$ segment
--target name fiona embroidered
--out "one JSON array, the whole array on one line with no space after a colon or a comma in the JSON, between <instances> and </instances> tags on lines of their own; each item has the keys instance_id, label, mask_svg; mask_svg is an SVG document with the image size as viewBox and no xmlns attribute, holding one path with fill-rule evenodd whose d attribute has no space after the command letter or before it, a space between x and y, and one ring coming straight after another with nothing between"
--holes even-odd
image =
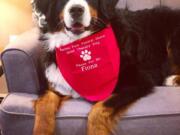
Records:
<instances>
[{"instance_id":1,"label":"name fiona embroidered","mask_svg":"<svg viewBox=\"0 0 180 135\"><path fill-rule=\"evenodd\" d=\"M96 68L98 68L98 64L92 64L94 65L85 66L81 67L82 71L88 71L92 70Z\"/></svg>"},{"instance_id":2,"label":"name fiona embroidered","mask_svg":"<svg viewBox=\"0 0 180 135\"><path fill-rule=\"evenodd\" d=\"M61 46L58 48L56 48L56 57L58 66L63 76L73 89L79 93L83 97L89 100L94 101L102 100L108 97L112 92L117 82L119 72L120 62L120 54L114 34L110 26L97 33L85 38L76 41L65 46Z\"/></svg>"}]
</instances>

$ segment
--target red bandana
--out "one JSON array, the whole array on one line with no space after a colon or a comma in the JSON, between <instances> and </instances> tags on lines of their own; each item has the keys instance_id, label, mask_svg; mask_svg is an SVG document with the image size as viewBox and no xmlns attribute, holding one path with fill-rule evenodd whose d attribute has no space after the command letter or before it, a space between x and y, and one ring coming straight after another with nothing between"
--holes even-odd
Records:
<instances>
[{"instance_id":1,"label":"red bandana","mask_svg":"<svg viewBox=\"0 0 180 135\"><path fill-rule=\"evenodd\" d=\"M120 65L120 51L117 44L116 39L111 26L108 27L99 32L92 35L76 41L67 45L56 48L56 58L59 69L65 79L75 91L88 100L93 101L98 101L103 100L110 96L114 89L116 85L118 78L119 71Z\"/></svg>"}]
</instances>

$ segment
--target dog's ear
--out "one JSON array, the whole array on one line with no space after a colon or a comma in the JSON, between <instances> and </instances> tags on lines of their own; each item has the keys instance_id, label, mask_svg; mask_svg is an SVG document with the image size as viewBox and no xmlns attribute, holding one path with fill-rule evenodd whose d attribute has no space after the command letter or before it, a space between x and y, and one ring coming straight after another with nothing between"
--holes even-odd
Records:
<instances>
[{"instance_id":1,"label":"dog's ear","mask_svg":"<svg viewBox=\"0 0 180 135\"><path fill-rule=\"evenodd\" d=\"M36 20L37 24L39 27L43 32L47 31L47 21L46 14L47 14L50 1L51 0L32 0L31 4L32 6L33 18Z\"/></svg>"},{"instance_id":2,"label":"dog's ear","mask_svg":"<svg viewBox=\"0 0 180 135\"><path fill-rule=\"evenodd\" d=\"M56 2L58 1L54 0L33 0L32 3L33 12L34 16L37 21L38 25L42 31L42 32L53 31L55 28L55 26L58 20L53 20L57 17L53 17L55 16L55 12Z\"/></svg>"},{"instance_id":3,"label":"dog's ear","mask_svg":"<svg viewBox=\"0 0 180 135\"><path fill-rule=\"evenodd\" d=\"M99 0L99 6L101 14L102 16L103 14L103 17L107 19L111 19L113 17L117 3L118 3L118 0Z\"/></svg>"},{"instance_id":4,"label":"dog's ear","mask_svg":"<svg viewBox=\"0 0 180 135\"><path fill-rule=\"evenodd\" d=\"M37 10L43 14L46 14L47 12L47 10L51 1L52 0L33 0L32 3L32 4L34 7L35 9L36 7L36 11Z\"/></svg>"}]
</instances>

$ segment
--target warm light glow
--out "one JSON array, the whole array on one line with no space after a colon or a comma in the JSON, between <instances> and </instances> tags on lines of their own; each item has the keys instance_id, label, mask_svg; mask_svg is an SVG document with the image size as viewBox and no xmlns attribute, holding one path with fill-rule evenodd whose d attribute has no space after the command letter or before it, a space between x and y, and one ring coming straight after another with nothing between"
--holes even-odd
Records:
<instances>
[{"instance_id":1,"label":"warm light glow","mask_svg":"<svg viewBox=\"0 0 180 135\"><path fill-rule=\"evenodd\" d=\"M9 43L11 43L15 41L16 41L16 40L18 36L16 35L10 35L9 38Z\"/></svg>"},{"instance_id":2,"label":"warm light glow","mask_svg":"<svg viewBox=\"0 0 180 135\"><path fill-rule=\"evenodd\" d=\"M7 44L9 40L9 36L12 35L16 35L21 33L29 29L33 26L32 19L31 8L30 4L30 0L0 0L0 48L3 46L7 45Z\"/></svg>"}]
</instances>

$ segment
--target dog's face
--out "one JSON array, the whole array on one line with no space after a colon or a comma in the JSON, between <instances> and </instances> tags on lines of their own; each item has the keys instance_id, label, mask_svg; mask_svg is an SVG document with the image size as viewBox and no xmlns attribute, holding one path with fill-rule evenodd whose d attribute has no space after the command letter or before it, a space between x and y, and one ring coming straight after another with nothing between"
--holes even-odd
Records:
<instances>
[{"instance_id":1,"label":"dog's face","mask_svg":"<svg viewBox=\"0 0 180 135\"><path fill-rule=\"evenodd\" d=\"M47 21L46 27L44 24L44 29L46 29L46 31L55 32L59 31L63 29L72 33L76 35L78 35L86 31L91 30L97 29L98 27L101 28L103 27L105 23L107 23L111 16L114 11L116 4L119 0L35 0L35 5L38 11L44 14L46 18L46 23Z\"/></svg>"},{"instance_id":2,"label":"dog's face","mask_svg":"<svg viewBox=\"0 0 180 135\"><path fill-rule=\"evenodd\" d=\"M64 12L60 12L60 17L62 21L63 21L66 28L68 30L75 34L79 34L83 32L91 26L91 25L92 18L97 18L98 12L96 6L95 8L95 4L94 0L69 0L65 5L63 11Z\"/></svg>"}]
</instances>

